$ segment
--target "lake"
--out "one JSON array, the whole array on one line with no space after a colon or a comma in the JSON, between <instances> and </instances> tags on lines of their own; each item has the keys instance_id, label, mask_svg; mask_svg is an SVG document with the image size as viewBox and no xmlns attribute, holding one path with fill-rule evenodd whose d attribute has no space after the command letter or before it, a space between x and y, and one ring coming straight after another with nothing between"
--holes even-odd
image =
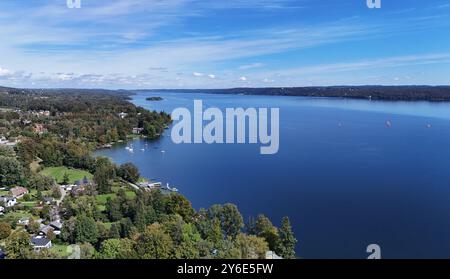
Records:
<instances>
[{"instance_id":1,"label":"lake","mask_svg":"<svg viewBox=\"0 0 450 279\"><path fill-rule=\"evenodd\" d=\"M198 208L228 202L236 204L245 217L264 213L278 226L283 216L289 216L298 240L297 252L300 258L367 258L366 247L370 244L379 244L383 258L450 258L450 103L390 102L321 98L224 95L217 94L140 92L132 98L133 103L151 110L162 110L169 112L178 107L193 109L193 100L202 100L205 107L275 107L280 108L280 149L276 155L259 155L259 145L241 144L174 144L170 137L170 130L158 141L134 140L134 153L127 152L124 145L117 145L112 148L98 151L97 155L108 156L118 163L132 162L139 167L143 176L175 186ZM162 96L164 101L145 101L148 96Z\"/></svg>"}]
</instances>

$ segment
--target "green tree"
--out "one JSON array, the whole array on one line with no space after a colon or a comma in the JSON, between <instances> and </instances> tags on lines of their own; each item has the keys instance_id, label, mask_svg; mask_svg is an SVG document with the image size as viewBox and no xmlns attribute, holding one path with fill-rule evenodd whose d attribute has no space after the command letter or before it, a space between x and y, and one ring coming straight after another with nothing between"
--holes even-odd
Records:
<instances>
[{"instance_id":1,"label":"green tree","mask_svg":"<svg viewBox=\"0 0 450 279\"><path fill-rule=\"evenodd\" d=\"M225 204L222 209L222 219L221 221L223 230L226 236L230 237L234 240L244 225L243 218L236 205L232 204Z\"/></svg>"},{"instance_id":2,"label":"green tree","mask_svg":"<svg viewBox=\"0 0 450 279\"><path fill-rule=\"evenodd\" d=\"M98 189L101 194L107 194L111 192L112 182L112 181L115 177L116 174L114 164L113 166L109 160L110 159L98 159L97 162L96 170L95 171L93 180L97 185Z\"/></svg>"},{"instance_id":3,"label":"green tree","mask_svg":"<svg viewBox=\"0 0 450 279\"><path fill-rule=\"evenodd\" d=\"M284 217L282 220L282 224L279 230L279 238L278 249L276 250L277 254L281 256L286 259L293 259L296 257L295 252L295 246L297 242L297 240L295 237L288 217Z\"/></svg>"},{"instance_id":4,"label":"green tree","mask_svg":"<svg viewBox=\"0 0 450 279\"><path fill-rule=\"evenodd\" d=\"M52 197L58 200L61 199L62 195L60 187L56 186L53 186L52 191Z\"/></svg>"},{"instance_id":5,"label":"green tree","mask_svg":"<svg viewBox=\"0 0 450 279\"><path fill-rule=\"evenodd\" d=\"M0 187L4 187L13 186L13 185L22 183L23 177L24 179L24 174L22 166L18 160L12 157L0 156Z\"/></svg>"},{"instance_id":6,"label":"green tree","mask_svg":"<svg viewBox=\"0 0 450 279\"><path fill-rule=\"evenodd\" d=\"M76 217L75 226L75 241L78 243L83 243L87 242L93 244L94 244L98 241L99 235L98 229L97 225L95 221L92 217L88 217L84 215L81 215Z\"/></svg>"},{"instance_id":7,"label":"green tree","mask_svg":"<svg viewBox=\"0 0 450 279\"><path fill-rule=\"evenodd\" d=\"M62 183L61 181L62 185L68 185L70 183L70 179L68 174L66 171L63 176Z\"/></svg>"},{"instance_id":8,"label":"green tree","mask_svg":"<svg viewBox=\"0 0 450 279\"><path fill-rule=\"evenodd\" d=\"M75 236L75 217L71 217L70 219L64 222L62 227L61 234L61 238L66 242L71 243L69 244L74 244L75 242L76 237Z\"/></svg>"},{"instance_id":9,"label":"green tree","mask_svg":"<svg viewBox=\"0 0 450 279\"><path fill-rule=\"evenodd\" d=\"M6 239L5 244L5 251L8 257L8 259L25 259L29 256L31 252L30 239L30 235L24 231L15 231Z\"/></svg>"},{"instance_id":10,"label":"green tree","mask_svg":"<svg viewBox=\"0 0 450 279\"><path fill-rule=\"evenodd\" d=\"M2 240L8 237L11 233L11 231L12 229L10 224L5 222L0 222L0 240Z\"/></svg>"},{"instance_id":11,"label":"green tree","mask_svg":"<svg viewBox=\"0 0 450 279\"><path fill-rule=\"evenodd\" d=\"M136 183L139 179L140 178L140 174L138 169L134 164L130 163L125 163L120 166L118 170L118 175L125 180L132 183Z\"/></svg>"},{"instance_id":12,"label":"green tree","mask_svg":"<svg viewBox=\"0 0 450 279\"><path fill-rule=\"evenodd\" d=\"M120 234L120 224L114 223L112 223L110 228L108 237L111 239L119 239L121 237Z\"/></svg>"},{"instance_id":13,"label":"green tree","mask_svg":"<svg viewBox=\"0 0 450 279\"><path fill-rule=\"evenodd\" d=\"M134 242L129 239L110 239L102 242L100 250L100 257L103 259L133 259L137 257L136 253L134 249Z\"/></svg>"},{"instance_id":14,"label":"green tree","mask_svg":"<svg viewBox=\"0 0 450 279\"><path fill-rule=\"evenodd\" d=\"M124 217L123 216L121 209L121 205L120 202L118 198L114 199L110 198L107 198L106 207L106 211L110 220L110 221L115 222L120 220Z\"/></svg>"},{"instance_id":15,"label":"green tree","mask_svg":"<svg viewBox=\"0 0 450 279\"><path fill-rule=\"evenodd\" d=\"M121 236L124 238L131 238L133 237L135 233L135 229L133 226L133 224L130 218L124 218L120 221L121 229Z\"/></svg>"},{"instance_id":16,"label":"green tree","mask_svg":"<svg viewBox=\"0 0 450 279\"><path fill-rule=\"evenodd\" d=\"M44 191L52 189L55 185L55 182L53 178L49 176L38 174L34 174L28 182L28 186L31 188L36 189L40 191Z\"/></svg>"},{"instance_id":17,"label":"green tree","mask_svg":"<svg viewBox=\"0 0 450 279\"><path fill-rule=\"evenodd\" d=\"M170 195L168 200L166 204L166 212L169 214L177 214L181 216L186 222L191 222L195 213L195 211L192 206L189 200L188 200L183 196L177 193Z\"/></svg>"},{"instance_id":18,"label":"green tree","mask_svg":"<svg viewBox=\"0 0 450 279\"><path fill-rule=\"evenodd\" d=\"M265 255L269 248L267 242L263 238L251 235L239 234L236 238L235 242L235 246L240 250L240 258L245 259L265 259Z\"/></svg>"},{"instance_id":19,"label":"green tree","mask_svg":"<svg viewBox=\"0 0 450 279\"><path fill-rule=\"evenodd\" d=\"M39 232L40 228L40 224L32 219L30 219L27 227L28 232L32 234L37 234Z\"/></svg>"},{"instance_id":20,"label":"green tree","mask_svg":"<svg viewBox=\"0 0 450 279\"><path fill-rule=\"evenodd\" d=\"M137 238L135 246L135 250L139 256L144 259L168 259L172 255L173 249L173 244L172 240L168 234L164 230L160 224L156 223L147 227L145 231L141 234Z\"/></svg>"},{"instance_id":21,"label":"green tree","mask_svg":"<svg viewBox=\"0 0 450 279\"><path fill-rule=\"evenodd\" d=\"M0 145L0 156L9 157L15 157L16 155L13 148L11 148L7 146Z\"/></svg>"},{"instance_id":22,"label":"green tree","mask_svg":"<svg viewBox=\"0 0 450 279\"><path fill-rule=\"evenodd\" d=\"M266 240L269 246L269 249L275 252L278 246L279 237L277 228L275 227L267 217L263 215L259 215L255 223L254 232L257 236L262 237Z\"/></svg>"},{"instance_id":23,"label":"green tree","mask_svg":"<svg viewBox=\"0 0 450 279\"><path fill-rule=\"evenodd\" d=\"M213 244L216 248L219 247L224 238L222 233L220 221L219 219L215 218L211 223L211 228L208 232L207 236L207 240Z\"/></svg>"}]
</instances>

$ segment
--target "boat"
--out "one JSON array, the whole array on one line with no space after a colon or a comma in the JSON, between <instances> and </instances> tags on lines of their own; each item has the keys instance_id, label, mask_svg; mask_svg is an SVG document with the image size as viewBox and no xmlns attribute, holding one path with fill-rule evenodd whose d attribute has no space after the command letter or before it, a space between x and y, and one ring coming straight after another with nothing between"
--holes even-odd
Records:
<instances>
[{"instance_id":1,"label":"boat","mask_svg":"<svg viewBox=\"0 0 450 279\"><path fill-rule=\"evenodd\" d=\"M161 153L165 153L165 150L162 150Z\"/></svg>"},{"instance_id":2,"label":"boat","mask_svg":"<svg viewBox=\"0 0 450 279\"><path fill-rule=\"evenodd\" d=\"M391 121L386 121L386 126L388 127L392 127L392 125Z\"/></svg>"}]
</instances>

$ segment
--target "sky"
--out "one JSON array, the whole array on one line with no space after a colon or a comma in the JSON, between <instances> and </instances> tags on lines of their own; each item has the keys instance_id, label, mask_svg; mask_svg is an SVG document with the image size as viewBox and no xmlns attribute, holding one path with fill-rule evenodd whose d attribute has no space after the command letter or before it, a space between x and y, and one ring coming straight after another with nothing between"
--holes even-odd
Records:
<instances>
[{"instance_id":1,"label":"sky","mask_svg":"<svg viewBox=\"0 0 450 279\"><path fill-rule=\"evenodd\" d=\"M369 9L365 0L97 0L81 0L81 8L69 8L65 0L0 0L0 86L28 88L102 88L119 89L273 87L348 85L450 85L450 0L381 0L381 9Z\"/></svg>"}]
</instances>

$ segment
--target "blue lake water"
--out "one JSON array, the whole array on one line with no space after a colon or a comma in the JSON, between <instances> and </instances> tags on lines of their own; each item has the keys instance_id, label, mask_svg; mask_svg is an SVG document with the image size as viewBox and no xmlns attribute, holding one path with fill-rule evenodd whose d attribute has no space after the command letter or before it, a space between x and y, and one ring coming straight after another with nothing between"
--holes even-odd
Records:
<instances>
[{"instance_id":1,"label":"blue lake water","mask_svg":"<svg viewBox=\"0 0 450 279\"><path fill-rule=\"evenodd\" d=\"M143 140L134 141L134 153L129 153L122 144L96 154L110 157L118 163L134 162L144 176L176 186L198 208L218 203L235 203L245 217L262 213L269 216L277 226L283 216L289 216L298 240L297 254L303 258L367 258L366 247L374 243L381 246L382 258L450 258L450 104L419 102L380 102L361 100L265 96L249 96L181 93L148 93L142 92L133 97L133 103L151 110L162 110L169 112L179 106L193 109L193 99L203 100L204 107L276 107L280 108L280 151L274 155L259 155L259 145L189 144L176 145L172 142L169 131L159 140L150 142ZM144 100L149 96L162 96L165 101L153 102Z\"/></svg>"}]
</instances>

